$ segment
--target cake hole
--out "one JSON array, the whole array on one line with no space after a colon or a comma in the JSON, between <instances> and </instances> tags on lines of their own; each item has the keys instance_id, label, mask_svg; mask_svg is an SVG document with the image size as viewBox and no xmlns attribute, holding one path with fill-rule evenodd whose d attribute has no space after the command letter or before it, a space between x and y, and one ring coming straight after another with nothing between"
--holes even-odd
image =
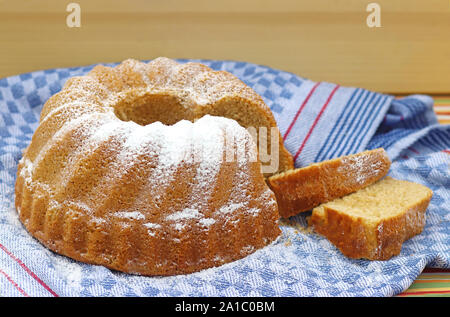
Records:
<instances>
[{"instance_id":1,"label":"cake hole","mask_svg":"<svg viewBox=\"0 0 450 317\"><path fill-rule=\"evenodd\" d=\"M206 115L222 117L236 120L240 125L248 130L254 139L257 146L259 158L263 167L263 172L266 177L280 171L280 167L288 165L283 154L280 154L280 145L282 146L279 131L275 128L275 136L269 128L273 125L268 115L261 115L261 110L257 107L252 106L251 102L240 97L227 97L208 104L204 104L198 105L194 104L188 92L179 90L180 95L172 94L168 90L166 93L134 91L128 92L124 98L114 106L115 115L122 121L132 121L142 126L148 125L158 121L166 125L173 125L182 120L187 120L193 122Z\"/></svg>"},{"instance_id":2,"label":"cake hole","mask_svg":"<svg viewBox=\"0 0 450 317\"><path fill-rule=\"evenodd\" d=\"M132 121L143 126L159 121L166 125L172 125L182 120L194 121L194 115L191 109L184 107L177 96L157 94L149 94L135 98L125 98L127 99L114 106L115 115L122 121Z\"/></svg>"}]
</instances>

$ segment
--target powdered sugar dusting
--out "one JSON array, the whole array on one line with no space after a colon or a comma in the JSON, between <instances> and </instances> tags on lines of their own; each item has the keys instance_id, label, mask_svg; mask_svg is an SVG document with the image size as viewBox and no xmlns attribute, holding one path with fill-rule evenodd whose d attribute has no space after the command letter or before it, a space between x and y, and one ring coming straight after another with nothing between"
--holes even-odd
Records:
<instances>
[{"instance_id":1,"label":"powdered sugar dusting","mask_svg":"<svg viewBox=\"0 0 450 317\"><path fill-rule=\"evenodd\" d=\"M55 270L59 273L64 277L66 283L72 287L80 287L81 281L83 275L82 270L83 267L76 262L71 261L67 258L60 256L55 257L50 257L53 259L52 264Z\"/></svg>"},{"instance_id":2,"label":"powdered sugar dusting","mask_svg":"<svg viewBox=\"0 0 450 317\"><path fill-rule=\"evenodd\" d=\"M175 229L179 231L182 231L186 226L186 224L183 224L179 222L176 222L174 225Z\"/></svg>"},{"instance_id":3,"label":"powdered sugar dusting","mask_svg":"<svg viewBox=\"0 0 450 317\"><path fill-rule=\"evenodd\" d=\"M169 220L177 221L178 220L190 219L200 217L201 215L198 210L190 208L187 208L183 210L172 214L167 216L166 219Z\"/></svg>"},{"instance_id":4,"label":"powdered sugar dusting","mask_svg":"<svg viewBox=\"0 0 450 317\"><path fill-rule=\"evenodd\" d=\"M353 173L354 177L354 181L359 184L366 184L367 180L377 175L382 171L381 169L385 166L385 162L381 160L374 160L372 155L365 152L341 158L343 164L340 166L338 171L342 173Z\"/></svg>"},{"instance_id":5,"label":"powdered sugar dusting","mask_svg":"<svg viewBox=\"0 0 450 317\"><path fill-rule=\"evenodd\" d=\"M248 208L250 209L246 210L246 212L254 216L257 216L259 214L260 210L261 209L255 208Z\"/></svg>"},{"instance_id":6,"label":"powdered sugar dusting","mask_svg":"<svg viewBox=\"0 0 450 317\"><path fill-rule=\"evenodd\" d=\"M204 226L208 227L215 223L217 221L211 218L202 218L204 219L200 219L199 223Z\"/></svg>"},{"instance_id":7,"label":"powdered sugar dusting","mask_svg":"<svg viewBox=\"0 0 450 317\"><path fill-rule=\"evenodd\" d=\"M232 204L222 206L218 211L218 213L223 214L230 214L236 211L237 210L245 207L245 203L243 202L239 202L241 203L230 203Z\"/></svg>"},{"instance_id":8,"label":"powdered sugar dusting","mask_svg":"<svg viewBox=\"0 0 450 317\"><path fill-rule=\"evenodd\" d=\"M160 224L152 223L145 223L144 226L150 229L157 229L161 228L161 225Z\"/></svg>"},{"instance_id":9,"label":"powdered sugar dusting","mask_svg":"<svg viewBox=\"0 0 450 317\"><path fill-rule=\"evenodd\" d=\"M148 234L151 236L155 236L156 230L160 229L163 227L159 224L153 223L144 223L146 224L142 224L148 229Z\"/></svg>"},{"instance_id":10,"label":"powdered sugar dusting","mask_svg":"<svg viewBox=\"0 0 450 317\"><path fill-rule=\"evenodd\" d=\"M20 172L20 176L24 178L25 180L25 182L30 183L32 179L33 163L27 158L23 157L20 162L23 163L23 167L21 171Z\"/></svg>"},{"instance_id":11,"label":"powdered sugar dusting","mask_svg":"<svg viewBox=\"0 0 450 317\"><path fill-rule=\"evenodd\" d=\"M116 212L114 215L119 218L123 218L137 220L141 220L145 219L145 217L141 212L137 211L123 211L121 212Z\"/></svg>"}]
</instances>

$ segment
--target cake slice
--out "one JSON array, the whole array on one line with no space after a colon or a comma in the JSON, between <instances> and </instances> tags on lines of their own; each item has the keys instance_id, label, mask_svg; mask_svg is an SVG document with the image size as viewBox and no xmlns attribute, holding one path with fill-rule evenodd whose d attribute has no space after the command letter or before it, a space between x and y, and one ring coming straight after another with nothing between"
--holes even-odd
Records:
<instances>
[{"instance_id":1,"label":"cake slice","mask_svg":"<svg viewBox=\"0 0 450 317\"><path fill-rule=\"evenodd\" d=\"M425 214L433 192L425 186L412 182L397 180L387 176L382 180L352 194L321 205L313 210L309 223L317 232L323 235L339 249L346 256L352 258L363 258L371 260L386 260L400 253L403 242L408 239L422 232L425 222Z\"/></svg>"},{"instance_id":2,"label":"cake slice","mask_svg":"<svg viewBox=\"0 0 450 317\"><path fill-rule=\"evenodd\" d=\"M321 204L349 194L367 186L377 181L388 173L390 165L390 161L384 149L380 148L374 150L366 151L359 153L313 164L306 167L287 171L273 176L268 179L268 184L276 196L280 215L282 217L289 217L311 209Z\"/></svg>"}]
</instances>

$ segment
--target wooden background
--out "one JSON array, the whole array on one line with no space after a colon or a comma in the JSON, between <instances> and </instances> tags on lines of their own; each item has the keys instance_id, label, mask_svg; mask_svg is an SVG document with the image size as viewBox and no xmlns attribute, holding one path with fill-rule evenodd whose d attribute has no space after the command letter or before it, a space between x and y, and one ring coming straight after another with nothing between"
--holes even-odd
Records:
<instances>
[{"instance_id":1,"label":"wooden background","mask_svg":"<svg viewBox=\"0 0 450 317\"><path fill-rule=\"evenodd\" d=\"M0 0L0 77L47 68L84 65L93 63L120 61L126 58L151 59L155 57L229 59L253 62L292 72L311 79L335 82L345 85L358 86L388 93L450 93L450 0L377 0L381 7L382 28L369 28L366 24L366 5L373 1L349 0L229 0L225 1L191 0L126 0L81 0L73 1L51 0ZM69 28L66 24L66 5L75 1L81 5L81 28Z\"/></svg>"}]
</instances>

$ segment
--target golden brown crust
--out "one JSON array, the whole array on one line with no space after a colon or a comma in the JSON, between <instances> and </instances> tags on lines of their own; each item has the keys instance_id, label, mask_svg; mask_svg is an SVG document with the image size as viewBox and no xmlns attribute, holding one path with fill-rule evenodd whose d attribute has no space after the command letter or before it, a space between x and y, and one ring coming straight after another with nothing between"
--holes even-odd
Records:
<instances>
[{"instance_id":1,"label":"golden brown crust","mask_svg":"<svg viewBox=\"0 0 450 317\"><path fill-rule=\"evenodd\" d=\"M400 253L403 242L422 232L425 222L425 213L432 196L432 191L424 187L425 196L413 203L406 209L394 216L384 218L374 221L348 214L341 210L337 210L325 204L313 209L312 215L309 219L309 225L313 227L315 231L324 236L340 250L346 257L357 259L362 258L372 260L387 260Z\"/></svg>"},{"instance_id":2,"label":"golden brown crust","mask_svg":"<svg viewBox=\"0 0 450 317\"><path fill-rule=\"evenodd\" d=\"M318 163L302 168L289 171L273 176L268 179L268 183L270 187L276 195L281 217L289 217L311 209L321 204L354 192L375 182L387 174L390 166L390 161L384 149L381 148Z\"/></svg>"},{"instance_id":3,"label":"golden brown crust","mask_svg":"<svg viewBox=\"0 0 450 317\"><path fill-rule=\"evenodd\" d=\"M29 232L51 250L84 262L98 264L122 271L147 275L168 275L188 273L223 264L241 258L274 241L280 234L275 197L264 181L260 161L238 161L214 165L214 173L209 173L211 166L200 169L199 162L182 161L159 170L161 151L174 131L154 121L172 124L184 118L194 122L182 126L200 126L200 121L210 120L196 136L216 132L217 140L222 140L225 131L222 125L229 127L244 148L257 153L249 133L234 121L222 118L198 118L209 108L219 113L228 107L230 101L237 101L266 127L276 127L272 114L256 93L231 74L224 72L215 72L201 64L189 63L181 65L169 59L159 58L147 64L128 59L115 68L97 66L86 76L72 78L67 81L62 91L49 99L42 110L40 123L18 166L15 203L20 219ZM145 137L149 130L136 124L124 121L134 121L142 125L159 126L155 133L165 138ZM281 149L283 168L291 168L292 158ZM179 136L175 133L172 146L163 158L169 158ZM173 215L188 210L181 222ZM198 205L193 212L190 202ZM218 153L215 157L221 159L223 154ZM184 143L179 145L185 151Z\"/></svg>"}]
</instances>

